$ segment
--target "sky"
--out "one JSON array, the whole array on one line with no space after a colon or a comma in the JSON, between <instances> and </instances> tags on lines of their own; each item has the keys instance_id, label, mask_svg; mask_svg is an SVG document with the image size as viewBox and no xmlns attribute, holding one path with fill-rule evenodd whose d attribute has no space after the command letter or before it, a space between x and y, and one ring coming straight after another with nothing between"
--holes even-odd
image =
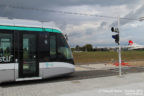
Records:
<instances>
[{"instance_id":1,"label":"sky","mask_svg":"<svg viewBox=\"0 0 144 96\"><path fill-rule=\"evenodd\" d=\"M86 44L91 44L96 47L99 46L117 46L113 38L112 40L112 35L116 34L115 33L111 31L111 27L117 27L117 18L113 18L97 17L100 16L120 17L122 18L137 19L135 20L120 19L120 37L121 45L124 46L128 44L128 40L132 40L137 43L139 44L143 44L144 46L144 31L143 33L144 27L144 21L139 21L139 17L144 17L144 1L142 0L0 0L0 17L4 17L22 19L28 19L33 20L46 21L53 26L55 26L59 27L62 31L68 35L69 39L68 41L71 47L76 47L74 46L78 45L82 46ZM61 11L68 12L79 13L93 15L99 15L97 16L86 16L82 15L72 14L61 13ZM50 11L53 10L55 11Z\"/></svg>"}]
</instances>

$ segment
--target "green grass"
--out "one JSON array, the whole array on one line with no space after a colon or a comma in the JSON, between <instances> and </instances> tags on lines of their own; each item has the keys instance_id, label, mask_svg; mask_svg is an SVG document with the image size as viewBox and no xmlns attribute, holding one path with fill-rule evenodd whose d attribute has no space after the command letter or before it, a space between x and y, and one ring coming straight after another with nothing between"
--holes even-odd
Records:
<instances>
[{"instance_id":1,"label":"green grass","mask_svg":"<svg viewBox=\"0 0 144 96\"><path fill-rule=\"evenodd\" d=\"M117 61L118 59L118 54L117 52L101 51L98 51L94 52L73 52L74 60L76 64L79 63L91 63L106 62ZM144 51L122 51L122 60L126 61L139 60L143 60L144 58Z\"/></svg>"}]
</instances>

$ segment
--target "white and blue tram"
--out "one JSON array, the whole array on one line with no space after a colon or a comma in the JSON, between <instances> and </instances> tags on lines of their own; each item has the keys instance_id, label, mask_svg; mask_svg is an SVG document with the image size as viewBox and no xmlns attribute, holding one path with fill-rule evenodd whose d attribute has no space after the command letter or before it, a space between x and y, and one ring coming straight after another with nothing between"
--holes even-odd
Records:
<instances>
[{"instance_id":1,"label":"white and blue tram","mask_svg":"<svg viewBox=\"0 0 144 96\"><path fill-rule=\"evenodd\" d=\"M19 81L28 80L41 79L48 78L56 76L69 74L74 72L74 63L72 53L70 48L65 38L60 30L56 28L48 27L41 24L43 23L36 21L30 21L18 20L0 19L0 83L10 81Z\"/></svg>"}]
</instances>

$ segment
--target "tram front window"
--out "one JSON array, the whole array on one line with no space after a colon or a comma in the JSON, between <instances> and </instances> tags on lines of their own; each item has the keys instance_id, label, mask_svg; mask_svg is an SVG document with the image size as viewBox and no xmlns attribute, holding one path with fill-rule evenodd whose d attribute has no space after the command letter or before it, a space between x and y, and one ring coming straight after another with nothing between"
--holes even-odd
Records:
<instances>
[{"instance_id":1,"label":"tram front window","mask_svg":"<svg viewBox=\"0 0 144 96\"><path fill-rule=\"evenodd\" d=\"M58 34L57 37L57 46L58 50L57 48L58 56L58 58L61 60L65 61L69 61L69 60L73 59L71 51L66 41L66 40L62 34Z\"/></svg>"},{"instance_id":2,"label":"tram front window","mask_svg":"<svg viewBox=\"0 0 144 96\"><path fill-rule=\"evenodd\" d=\"M52 33L42 33L40 34L39 45L40 45L39 48L39 54L40 52L39 57L41 62L45 62L49 61L56 62L56 61L60 62L64 62L73 63L73 58L72 53L66 41L66 40L62 34L58 33L54 33L50 32Z\"/></svg>"}]
</instances>

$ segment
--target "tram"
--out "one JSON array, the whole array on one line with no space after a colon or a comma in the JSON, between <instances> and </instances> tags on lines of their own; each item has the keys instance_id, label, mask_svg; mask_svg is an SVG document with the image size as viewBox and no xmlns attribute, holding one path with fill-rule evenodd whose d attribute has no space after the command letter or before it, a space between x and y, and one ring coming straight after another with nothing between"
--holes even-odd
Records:
<instances>
[{"instance_id":1,"label":"tram","mask_svg":"<svg viewBox=\"0 0 144 96\"><path fill-rule=\"evenodd\" d=\"M41 23L42 22L36 21L23 20L15 19L12 20L8 19L0 19L0 83L4 82L17 81L32 80L39 79L43 79L57 76L69 74L74 72L74 62L71 50L63 34L58 28L50 27Z\"/></svg>"}]
</instances>

